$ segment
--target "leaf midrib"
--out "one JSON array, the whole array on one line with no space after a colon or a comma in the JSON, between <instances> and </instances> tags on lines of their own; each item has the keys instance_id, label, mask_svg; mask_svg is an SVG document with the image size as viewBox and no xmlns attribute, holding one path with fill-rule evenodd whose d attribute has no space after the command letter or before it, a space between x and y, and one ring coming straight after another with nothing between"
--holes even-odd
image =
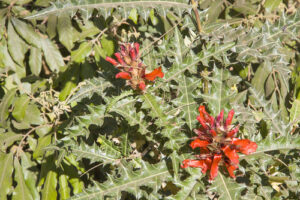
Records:
<instances>
[{"instance_id":1,"label":"leaf midrib","mask_svg":"<svg viewBox=\"0 0 300 200\"><path fill-rule=\"evenodd\" d=\"M88 154L94 157L98 157L104 159L114 161L118 160L116 159L104 156L100 154L94 153L90 153L92 152L76 149L74 149L73 147L72 151L76 151L76 152L84 154Z\"/></svg>"},{"instance_id":2,"label":"leaf midrib","mask_svg":"<svg viewBox=\"0 0 300 200\"><path fill-rule=\"evenodd\" d=\"M40 11L42 12L25 18L26 19L33 19L47 15L48 15L59 12L65 12L69 10L83 9L96 8L100 7L102 8L119 7L117 6L124 7L132 7L139 6L148 7L152 7L156 5L159 5L167 7L174 7L187 9L192 7L186 3L182 3L170 1L137 1L133 2L127 1L129 2L123 2L105 3L87 4L77 5L67 6L63 8L57 8L57 6L54 10L51 6L49 10Z\"/></svg>"},{"instance_id":3,"label":"leaf midrib","mask_svg":"<svg viewBox=\"0 0 300 200\"><path fill-rule=\"evenodd\" d=\"M87 195L76 198L74 199L77 200L84 199L93 197L95 196L108 194L110 192L116 190L114 191L119 191L120 189L128 187L132 185L136 185L136 186L141 184L145 182L146 180L151 179L154 177L160 176L170 172L166 168L165 170L156 174L145 177L128 182L125 183L111 188L107 190L102 190L98 192L96 192L92 194L87 194ZM141 182L140 183L140 184L137 183Z\"/></svg>"}]
</instances>

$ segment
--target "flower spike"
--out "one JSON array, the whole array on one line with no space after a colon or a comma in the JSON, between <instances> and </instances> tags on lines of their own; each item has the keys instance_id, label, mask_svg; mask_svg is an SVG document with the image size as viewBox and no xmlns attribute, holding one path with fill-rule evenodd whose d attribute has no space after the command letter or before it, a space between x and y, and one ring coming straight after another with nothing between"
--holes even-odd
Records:
<instances>
[{"instance_id":1,"label":"flower spike","mask_svg":"<svg viewBox=\"0 0 300 200\"><path fill-rule=\"evenodd\" d=\"M122 43L120 46L120 52L116 52L115 54L116 60L112 58L108 57L106 57L106 61L110 62L110 63L118 68L121 72L116 75L116 78L119 78L127 80L127 84L131 86L134 89L140 90L142 91L146 89L146 84L150 82L155 80L158 77L162 78L164 77L164 73L162 71L161 67L155 69L150 73L146 73L146 68L148 67L144 65L140 59L139 50L139 44L137 43Z\"/></svg>"},{"instance_id":2,"label":"flower spike","mask_svg":"<svg viewBox=\"0 0 300 200\"><path fill-rule=\"evenodd\" d=\"M202 126L198 129L193 130L199 136L190 143L190 147L193 149L198 148L200 149L200 154L196 156L197 160L188 159L184 160L183 163L182 168L191 167L198 167L202 168L202 173L206 173L207 170L210 170L209 179L212 180L216 177L218 173L219 165L225 165L230 177L235 178L234 172L238 167L239 161L239 157L238 153L242 153L247 155L256 151L257 147L256 143L247 139L242 139L234 138L239 129L239 125L235 126L231 125L232 120L234 115L234 110L229 111L228 116L224 122L224 111L222 110L218 116L214 118L207 113L204 106L202 104L198 109L200 114L196 117Z\"/></svg>"}]
</instances>

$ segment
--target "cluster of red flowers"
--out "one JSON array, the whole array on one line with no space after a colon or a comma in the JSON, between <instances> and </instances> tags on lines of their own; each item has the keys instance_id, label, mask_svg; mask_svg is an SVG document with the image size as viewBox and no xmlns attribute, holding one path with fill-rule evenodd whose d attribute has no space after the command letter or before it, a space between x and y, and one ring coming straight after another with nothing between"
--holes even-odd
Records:
<instances>
[{"instance_id":1,"label":"cluster of red flowers","mask_svg":"<svg viewBox=\"0 0 300 200\"><path fill-rule=\"evenodd\" d=\"M195 140L191 142L190 146L194 149L200 147L200 154L195 156L198 159L187 159L183 161L182 168L193 167L198 167L202 168L202 173L206 173L209 168L210 172L210 180L212 180L217 176L218 172L218 168L219 164L224 164L232 178L236 178L234 172L238 167L239 161L239 156L237 153L239 152L247 155L256 151L257 147L257 144L247 139L239 139L234 137L239 130L239 126L235 126L231 125L232 120L234 115L234 110L230 111L226 120L224 120L224 111L222 110L220 114L215 118L209 115L206 111L204 106L200 106L199 109L200 114L197 118L201 125L202 125L200 129L196 129L195 132L198 136Z\"/></svg>"},{"instance_id":2,"label":"cluster of red flowers","mask_svg":"<svg viewBox=\"0 0 300 200\"><path fill-rule=\"evenodd\" d=\"M163 78L164 74L161 69L161 67L155 69L150 73L146 74L146 67L142 62L139 55L139 44L137 43L131 44L133 43L125 43L120 45L120 52L118 52L114 54L117 60L114 59L109 57L106 57L106 61L110 62L111 64L115 66L120 70L122 71L117 74L116 73L116 78L119 78L127 80L127 82L133 89L137 89L144 90L148 81L153 81L158 77Z\"/></svg>"},{"instance_id":3,"label":"cluster of red flowers","mask_svg":"<svg viewBox=\"0 0 300 200\"><path fill-rule=\"evenodd\" d=\"M182 168L193 167L198 167L202 168L202 173L206 173L207 170L210 170L210 180L213 180L217 176L219 163L225 165L231 177L235 178L234 172L238 167L239 161L239 157L238 153L242 153L247 155L256 151L257 147L257 144L247 139L239 139L234 137L239 130L239 126L235 126L231 125L232 120L235 112L232 109L229 113L225 121L224 118L224 110L215 118L209 115L206 111L204 106L200 106L199 109L200 114L197 118L201 125L201 128L194 130L198 136L190 145L193 149L200 148L200 154L195 156L198 159L187 159L183 161ZM125 79L130 86L134 89L139 89L143 91L146 87L146 83L153 81L158 77L163 78L164 74L161 70L161 67L155 69L150 73L146 73L146 67L142 62L139 55L139 43L125 43L120 46L121 51L114 54L117 60L106 56L106 60L118 68L122 72L116 73L116 78Z\"/></svg>"}]
</instances>

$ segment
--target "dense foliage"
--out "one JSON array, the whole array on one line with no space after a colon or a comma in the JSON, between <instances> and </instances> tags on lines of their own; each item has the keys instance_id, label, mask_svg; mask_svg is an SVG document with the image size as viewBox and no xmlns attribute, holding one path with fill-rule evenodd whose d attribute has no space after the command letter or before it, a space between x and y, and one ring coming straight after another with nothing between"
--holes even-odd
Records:
<instances>
[{"instance_id":1,"label":"dense foliage","mask_svg":"<svg viewBox=\"0 0 300 200\"><path fill-rule=\"evenodd\" d=\"M300 138L299 134L300 110L300 3L296 0L202 0L198 2L185 0L142 1L138 0L0 0L0 7L0 199L46 199L179 199L298 199L300 195Z\"/></svg>"}]
</instances>

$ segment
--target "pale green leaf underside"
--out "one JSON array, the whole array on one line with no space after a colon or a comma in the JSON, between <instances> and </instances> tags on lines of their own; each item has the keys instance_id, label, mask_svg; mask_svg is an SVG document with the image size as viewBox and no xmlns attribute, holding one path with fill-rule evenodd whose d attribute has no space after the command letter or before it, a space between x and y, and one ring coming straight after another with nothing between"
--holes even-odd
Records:
<instances>
[{"instance_id":1,"label":"pale green leaf underside","mask_svg":"<svg viewBox=\"0 0 300 200\"><path fill-rule=\"evenodd\" d=\"M119 0L114 1L110 0L89 0L73 1L69 0L67 1L59 1L55 2L52 6L40 11L37 13L33 15L26 18L27 19L33 19L42 18L48 16L52 14L58 14L64 12L74 12L77 10L87 9L108 8L112 8L120 6L121 7L150 7L159 6L168 8L170 7L188 9L186 8L191 8L191 5L188 5L188 1L186 0L172 0L174 1L164 0L129 0L125 1Z\"/></svg>"}]
</instances>

